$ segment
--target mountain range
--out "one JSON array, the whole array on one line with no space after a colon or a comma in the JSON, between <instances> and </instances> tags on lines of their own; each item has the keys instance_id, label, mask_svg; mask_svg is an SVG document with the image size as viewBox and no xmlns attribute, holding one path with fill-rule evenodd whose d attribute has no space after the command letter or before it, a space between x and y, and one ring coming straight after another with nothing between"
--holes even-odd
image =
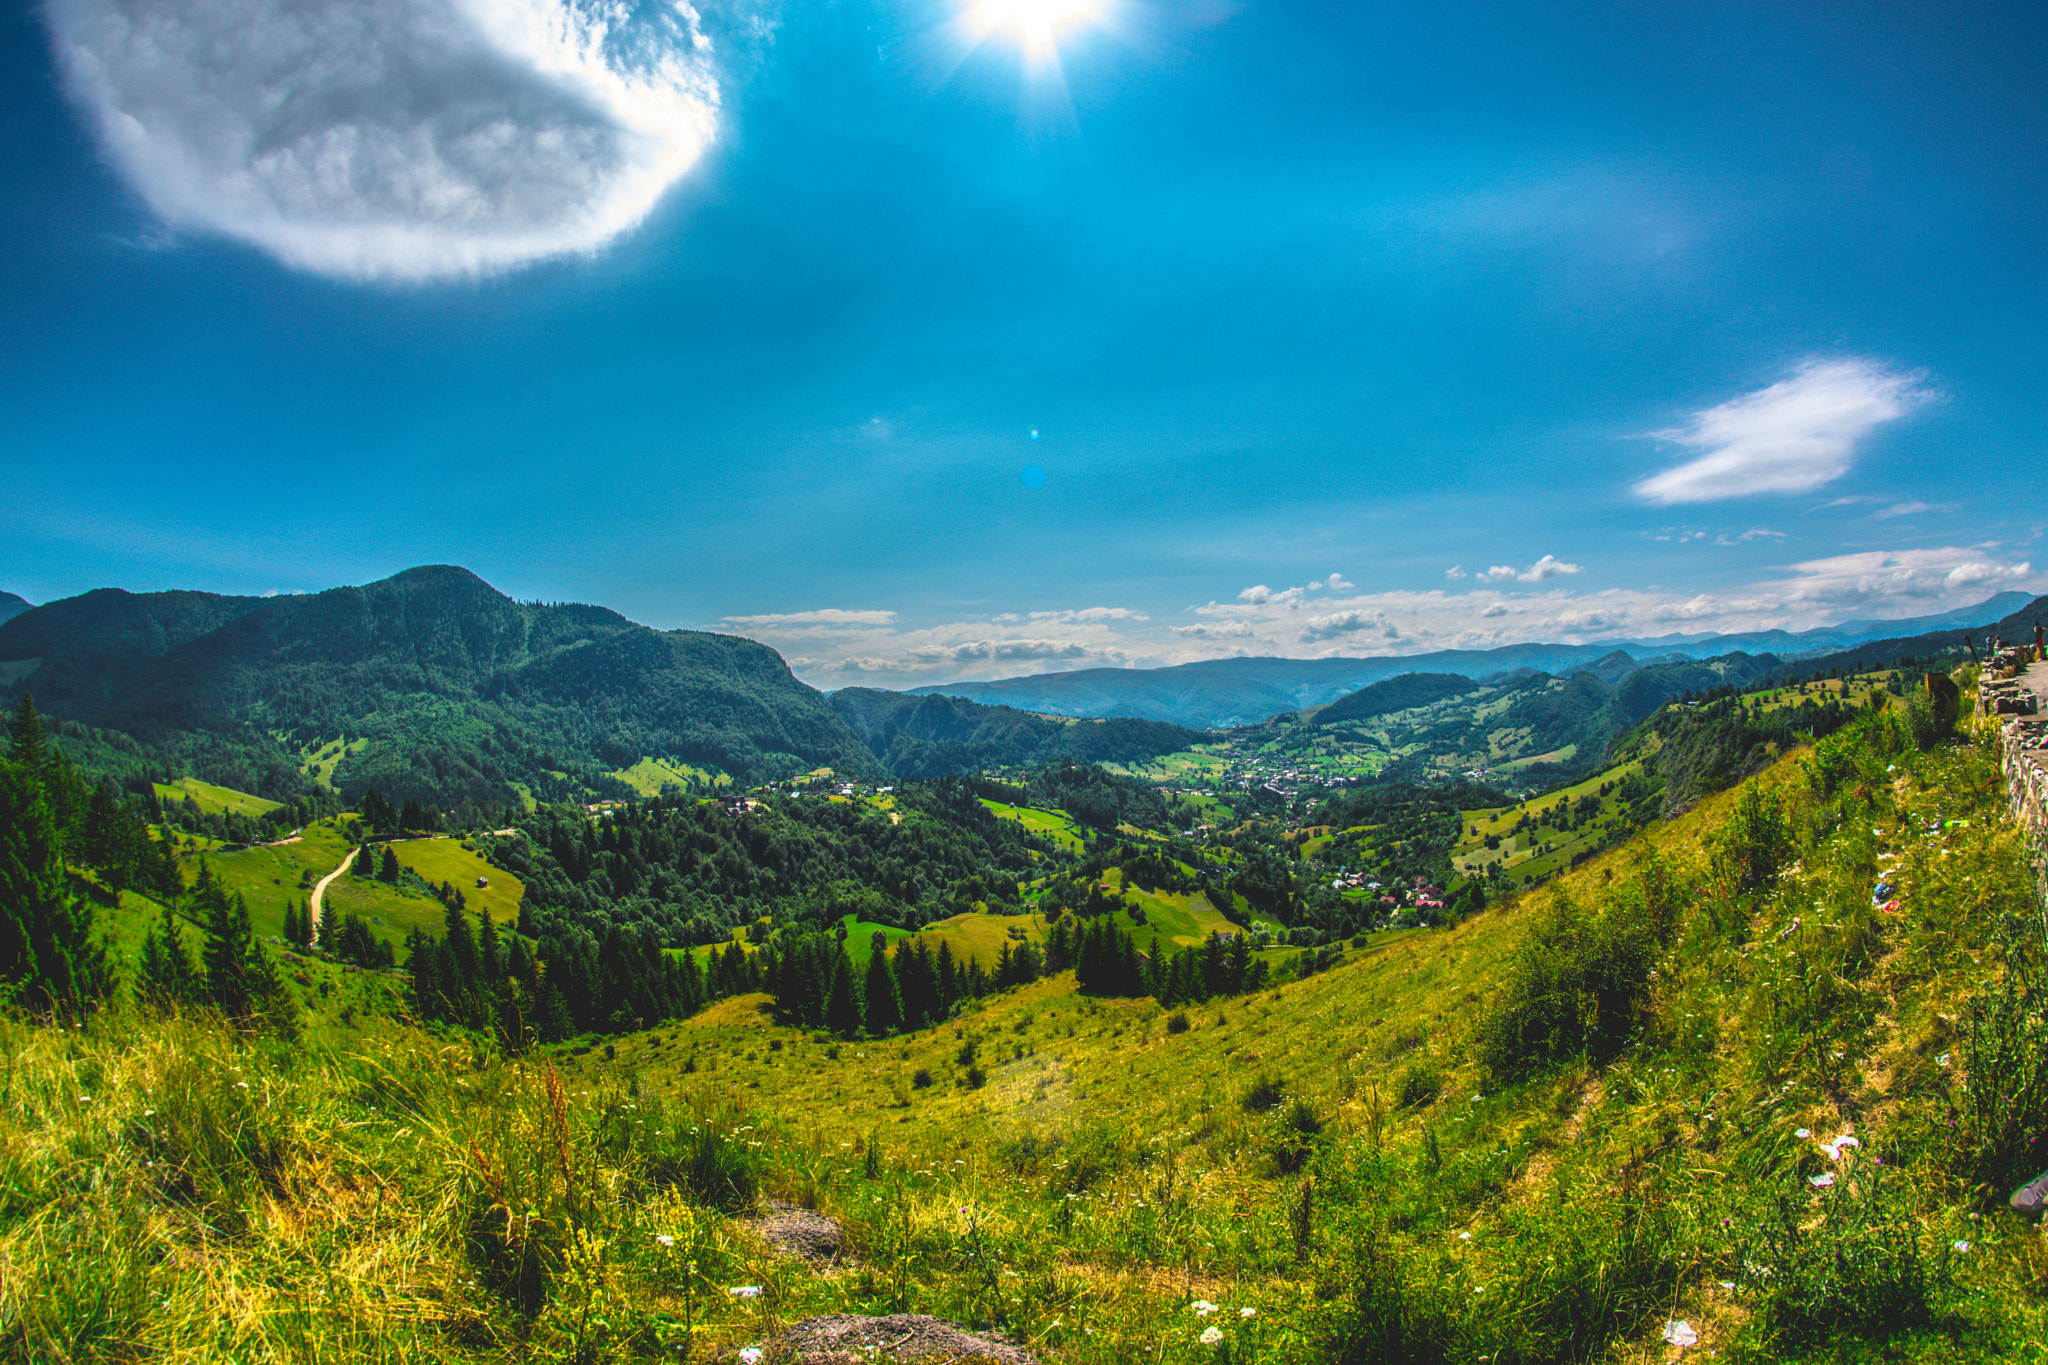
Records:
<instances>
[{"instance_id":1,"label":"mountain range","mask_svg":"<svg viewBox=\"0 0 2048 1365\"><path fill-rule=\"evenodd\" d=\"M1320 658L1237 657L1150 669L1091 669L990 681L928 685L909 690L915 695L944 695L1062 716L1140 718L1205 729L1252 724L1279 713L1321 706L1384 679L1427 672L1485 680L1525 668L1562 676L1589 667L1610 683L1638 667L1740 653L1772 655L1789 666L1843 653L1867 643L1947 630L1960 642L1964 629L1994 624L2024 610L2034 599L2023 593L2002 593L1974 606L1932 616L1886 622L1860 621L1799 632L1772 631L1722 635L1674 636L1580 644L1514 644L1486 650L1450 650L1402 656Z\"/></svg>"},{"instance_id":2,"label":"mountain range","mask_svg":"<svg viewBox=\"0 0 2048 1365\"><path fill-rule=\"evenodd\" d=\"M772 648L738 636L644 627L600 606L516 602L459 566L422 566L364 586L272 598L106 589L19 610L0 623L0 701L30 693L92 767L133 781L184 773L279 800L323 781L353 802L373 786L391 800L491 806L531 799L582 800L634 794L627 773L644 759L751 783L825 767L849 775L923 777L983 768L1074 761L1140 762L1203 741L1202 731L1261 722L1291 712L1325 726L1453 699L1473 685L1579 678L1587 685L1560 693L1570 714L1531 729L1564 733L1585 748L1673 696L1784 667L1805 669L1955 651L1988 613L2020 603L1996 628L2025 639L2047 602L2009 593L1961 613L1800 633L1696 638L1643 658L1613 645L1532 644L1394 658L1233 658L1152 670L1099 670L896 692L852 687L828 696L800 681ZM1796 664L1731 648L1733 642L1785 638L1809 647L1884 626L1897 633L1934 621L1948 628L1864 642Z\"/></svg>"},{"instance_id":3,"label":"mountain range","mask_svg":"<svg viewBox=\"0 0 2048 1365\"><path fill-rule=\"evenodd\" d=\"M11 702L25 692L61 724L98 769L135 778L178 771L279 800L307 786L316 752L350 741L330 780L351 801L374 787L392 800L505 805L530 796L556 800L633 795L621 774L644 756L753 782L826 766L854 776L925 775L993 764L1145 757L1183 747L1198 736L1145 721L1069 722L947 699L853 692L831 699L795 678L775 650L735 635L648 629L602 607L515 602L463 568L427 565L366 586L268 598L103 589L22 611L0 625L0 694Z\"/></svg>"}]
</instances>

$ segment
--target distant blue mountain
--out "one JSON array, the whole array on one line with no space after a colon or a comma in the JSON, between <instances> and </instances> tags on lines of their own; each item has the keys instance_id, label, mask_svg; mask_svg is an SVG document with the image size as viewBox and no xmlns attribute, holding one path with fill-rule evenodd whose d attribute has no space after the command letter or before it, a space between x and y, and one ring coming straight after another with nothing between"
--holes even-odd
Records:
<instances>
[{"instance_id":1,"label":"distant blue mountain","mask_svg":"<svg viewBox=\"0 0 2048 1365\"><path fill-rule=\"evenodd\" d=\"M1931 616L1888 621L1856 621L1799 632L1775 631L1608 640L1584 645L1528 643L1483 650L1454 650L1404 656L1303 659L1272 657L1219 659L1155 669L1091 669L1000 680L931 685L910 689L913 695L939 694L1048 714L1089 718L1126 717L1167 722L1199 730L1256 723L1279 713L1323 705L1385 679L1416 673L1452 674L1481 680L1523 668L1562 676L1587 669L1611 684L1635 667L1741 653L1773 655L1787 663L1837 653L1867 642L1993 624L2027 607L2035 598L2015 592L2000 594L1973 606Z\"/></svg>"},{"instance_id":2,"label":"distant blue mountain","mask_svg":"<svg viewBox=\"0 0 2048 1365\"><path fill-rule=\"evenodd\" d=\"M32 604L16 594L8 592L0 592L0 624L31 609Z\"/></svg>"}]
</instances>

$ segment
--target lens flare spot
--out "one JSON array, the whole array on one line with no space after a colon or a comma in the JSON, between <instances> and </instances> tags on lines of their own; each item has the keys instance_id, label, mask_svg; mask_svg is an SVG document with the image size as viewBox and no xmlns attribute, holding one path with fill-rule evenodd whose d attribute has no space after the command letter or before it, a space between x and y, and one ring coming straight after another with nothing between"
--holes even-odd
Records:
<instances>
[{"instance_id":1,"label":"lens flare spot","mask_svg":"<svg viewBox=\"0 0 2048 1365\"><path fill-rule=\"evenodd\" d=\"M1031 465L1024 468L1021 474L1021 482L1028 488L1037 489L1044 485L1046 477L1044 469L1037 465Z\"/></svg>"}]
</instances>

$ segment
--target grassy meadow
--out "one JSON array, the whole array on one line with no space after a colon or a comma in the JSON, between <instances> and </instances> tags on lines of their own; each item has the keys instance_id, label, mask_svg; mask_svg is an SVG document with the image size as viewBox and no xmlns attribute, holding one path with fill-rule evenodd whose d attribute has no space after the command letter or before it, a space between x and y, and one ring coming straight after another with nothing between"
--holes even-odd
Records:
<instances>
[{"instance_id":1,"label":"grassy meadow","mask_svg":"<svg viewBox=\"0 0 2048 1365\"><path fill-rule=\"evenodd\" d=\"M2048 991L2048 943L2024 843L2005 818L1993 754L1978 741L1916 749L1880 717L1454 928L1380 937L1310 978L1184 1010L1079 995L1066 974L985 1001L939 1028L854 1042L778 1025L766 996L731 998L689 1020L522 1057L334 1003L351 984L299 968L312 1024L298 1043L123 1006L65 1029L0 1020L0 1358L21 1360L574 1361L726 1359L816 1312L924 1312L1008 1331L1046 1359L1069 1362L1516 1362L2040 1360L2048 1242L2002 1202L2035 1169L2048 1106L2039 993ZM845 1225L853 1261L828 1272L774 1254L747 1222L766 1195L821 1210Z\"/></svg>"}]
</instances>

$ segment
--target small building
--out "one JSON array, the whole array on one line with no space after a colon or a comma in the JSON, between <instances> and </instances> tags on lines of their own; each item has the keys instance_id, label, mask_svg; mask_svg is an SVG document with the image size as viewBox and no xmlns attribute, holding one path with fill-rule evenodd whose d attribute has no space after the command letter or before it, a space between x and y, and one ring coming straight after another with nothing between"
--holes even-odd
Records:
<instances>
[{"instance_id":1,"label":"small building","mask_svg":"<svg viewBox=\"0 0 2048 1365\"><path fill-rule=\"evenodd\" d=\"M476 879L476 887L479 889L484 889L489 887L489 880L487 876L479 875Z\"/></svg>"}]
</instances>

